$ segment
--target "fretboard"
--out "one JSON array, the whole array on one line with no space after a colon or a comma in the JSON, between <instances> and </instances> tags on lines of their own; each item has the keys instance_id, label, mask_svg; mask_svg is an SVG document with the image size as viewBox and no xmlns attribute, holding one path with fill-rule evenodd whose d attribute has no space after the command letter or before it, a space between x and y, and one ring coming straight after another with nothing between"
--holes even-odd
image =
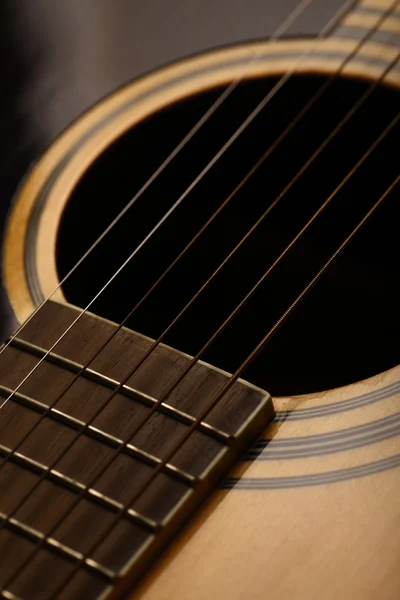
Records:
<instances>
[{"instance_id":1,"label":"fretboard","mask_svg":"<svg viewBox=\"0 0 400 600\"><path fill-rule=\"evenodd\" d=\"M52 351L48 352L81 312L69 306L49 301L0 355L0 405L7 400L0 412L0 590L3 598L28 600L57 598L90 600L119 592L139 579L162 550L266 427L273 417L272 400L261 390L239 379L218 399L219 394L230 375L198 361L178 383L192 358L161 344L148 353L154 341L87 313L80 318ZM214 396L216 401L211 410L206 410Z\"/></svg>"}]
</instances>

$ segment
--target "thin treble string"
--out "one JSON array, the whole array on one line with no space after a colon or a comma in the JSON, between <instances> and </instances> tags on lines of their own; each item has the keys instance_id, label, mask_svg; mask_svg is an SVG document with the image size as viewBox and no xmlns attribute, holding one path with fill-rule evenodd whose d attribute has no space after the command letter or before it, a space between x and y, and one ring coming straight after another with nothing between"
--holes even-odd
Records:
<instances>
[{"instance_id":1,"label":"thin treble string","mask_svg":"<svg viewBox=\"0 0 400 600\"><path fill-rule=\"evenodd\" d=\"M168 462L169 458L167 456L163 461L155 470L152 475L143 487L143 489L133 498L119 511L117 517L106 531L96 543L92 549L88 552L87 556L91 555L95 550L96 548L107 535L111 529L116 523L125 513L126 511L144 491L148 486L163 466ZM355 172L360 164L370 155L379 143L384 138L400 119L400 113L391 123L379 137L353 169L352 168L351 175ZM126 444L122 444L116 453L89 485L88 487L92 487L96 481L110 465ZM45 538L38 543L31 555L27 558L26 562L28 562L32 556L45 541L60 524L64 518L60 518ZM214 398L207 406L205 410L208 413L218 400ZM191 432L193 427L204 419L204 415L200 415L196 420L192 427L189 428ZM181 440L173 450L171 456L181 447L185 440ZM235 381L240 375L239 369L232 377L236 377ZM235 382L231 377L226 385L231 385ZM83 490L77 499L75 505L83 494ZM78 568L82 561L80 561L75 568ZM19 572L13 575L11 581ZM282 322L283 318L281 318L278 323ZM24 567L25 563L21 567L21 571ZM344 180L347 181L350 175ZM317 281L315 277L313 281ZM222 389L218 396L222 393ZM322 269L319 273L322 274ZM330 264L331 260L327 262ZM284 313L287 315L288 311ZM306 288L309 289L310 285ZM190 434L188 430L188 435ZM74 570L71 575L74 573Z\"/></svg>"},{"instance_id":2,"label":"thin treble string","mask_svg":"<svg viewBox=\"0 0 400 600\"><path fill-rule=\"evenodd\" d=\"M335 259L339 256L349 243L381 205L387 197L400 182L399 174L392 183L358 224L347 237L318 272L285 311L274 325L226 383L217 395L213 397L195 420L188 428L178 443L157 466L141 492L133 497L126 507L132 506L154 479L179 450L198 426L208 415L215 405L240 377L252 361L267 344L278 330L312 289ZM91 557L100 545L104 541L118 521L124 516L126 509L120 509L118 516L88 551L86 557ZM86 558L84 558L76 563L73 569L62 583L51 596L49 600L56 600L56 596L61 590L72 578L81 566Z\"/></svg>"},{"instance_id":3,"label":"thin treble string","mask_svg":"<svg viewBox=\"0 0 400 600\"><path fill-rule=\"evenodd\" d=\"M32 368L18 385L3 402L0 406L0 411L7 403L19 390L40 365L76 324L86 313L94 303L107 288L117 277L167 219L178 207L197 184L219 159L254 120L295 72L298 66L305 57L309 55L316 46L321 37L325 36L337 22L341 15L350 9L354 2L349 0L335 15L321 31L304 52L300 54L291 67L279 80L270 91L257 105L241 125L228 140L184 192L139 244L94 297L79 314L70 325L45 353L36 365Z\"/></svg>"},{"instance_id":4,"label":"thin treble string","mask_svg":"<svg viewBox=\"0 0 400 600\"><path fill-rule=\"evenodd\" d=\"M117 224L120 220L130 209L186 145L217 110L228 98L243 80L243 77L236 77L214 102L206 112L186 135L177 146L167 157L128 203L106 228L57 285L52 291L36 308L26 321L24 321L3 347L0 350L0 355L22 330L40 310L55 294ZM311 5L314 0L302 0L282 23L269 39L269 43L276 43L288 30L294 23L299 16ZM254 53L246 66L250 67L262 57L262 51ZM352 0L345 5L351 4L346 11L356 4L358 0Z\"/></svg>"}]
</instances>

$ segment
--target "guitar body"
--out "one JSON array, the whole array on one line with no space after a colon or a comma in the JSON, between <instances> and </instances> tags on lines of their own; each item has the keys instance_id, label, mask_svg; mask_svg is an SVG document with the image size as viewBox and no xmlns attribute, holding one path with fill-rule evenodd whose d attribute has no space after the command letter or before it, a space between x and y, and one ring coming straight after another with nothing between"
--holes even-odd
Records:
<instances>
[{"instance_id":1,"label":"guitar body","mask_svg":"<svg viewBox=\"0 0 400 600\"><path fill-rule=\"evenodd\" d=\"M248 379L271 392L276 413L275 421L163 555L132 596L144 600L221 598L286 600L301 599L396 600L400 594L400 502L400 366L393 350L382 370L378 357L372 367L349 375L343 365L352 360L352 351L342 347L351 343L344 339L332 341L330 377L325 377L322 367L309 365L311 375L305 374L307 359L288 356L280 349L280 362L273 365L272 390L268 386L268 374ZM357 45L392 3L383 0L366 0L343 18L326 38L315 37L340 7L339 1L305 13L289 30L289 39L264 42L265 28L261 18L265 11L272 20L267 29L271 35L290 11L285 3L238 3L220 2L199 6L199 16L191 15L192 7L159 4L160 39L148 24L150 7L138 9L136 57L128 61L126 48L134 47L116 36L95 43L105 56L96 58L97 72L89 71L87 89L80 80L81 99L62 81L66 112L53 99L45 111L33 94L32 110L45 117L41 140L32 130L32 144L23 153L9 145L14 168L3 174L6 189L11 190L30 162L50 144L48 151L32 167L16 191L5 228L3 248L3 339L34 312L38 305L58 287L53 299L60 303L84 306L102 282L96 280L84 293L82 280L76 280L75 287L57 286L80 255L65 260L72 235L82 235L77 222L78 207L65 221L66 207L79 204L74 194L91 166L128 131L200 93L206 96L238 79L252 81L271 78L271 85L291 69L299 77L323 78L339 76L366 86L376 81L398 52L400 33L400 8L380 26L375 36L358 49ZM400 66L390 70L384 83L393 95L393 107L400 108L397 95L400 88ZM62 128L100 98L128 80L134 80L86 112L59 136ZM329 351L329 339L319 348L319 338L311 333L307 348L316 357ZM110 306L89 309L105 318L119 322L122 316ZM123 3L115 3L108 17L123 20ZM88 214L107 203L108 188L103 199L84 207ZM139 321L130 327L156 340L157 336L150 326L141 331ZM195 356L196 349L179 342L179 350ZM310 384L313 368L321 377L316 384ZM379 354L374 340L366 354ZM223 362L214 366L233 372L234 368ZM91 25L93 34L102 35L100 25ZM77 12L84 27L90 16ZM144 273L151 262L148 256L140 268ZM188 24L174 34L179 19ZM264 323L260 322L258 339L266 332ZM296 370L296 383L290 385L290 376ZM121 72L114 72L114 60L121 66ZM81 230L90 223L82 216ZM355 57L345 60L357 48ZM282 367L280 379L274 375Z\"/></svg>"}]
</instances>

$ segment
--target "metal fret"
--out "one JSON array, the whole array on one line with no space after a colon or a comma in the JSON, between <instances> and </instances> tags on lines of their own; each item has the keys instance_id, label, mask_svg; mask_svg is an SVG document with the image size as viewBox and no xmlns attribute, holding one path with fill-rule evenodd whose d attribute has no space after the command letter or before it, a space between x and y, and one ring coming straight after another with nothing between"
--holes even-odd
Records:
<instances>
[{"instance_id":1,"label":"metal fret","mask_svg":"<svg viewBox=\"0 0 400 600\"><path fill-rule=\"evenodd\" d=\"M116 380L111 378L71 360L54 353L50 353L46 356L47 351L42 348L24 340L18 338L14 338L11 343L12 346L41 358L46 357L45 359L76 374L80 373L80 375L114 391L118 390L118 392L149 407L153 407L158 404L157 409L161 412L176 419L189 426L196 422L196 418L164 402L158 403L157 399L150 396ZM204 433L223 443L228 443L233 438L229 434L203 421L197 424L198 429ZM4 386L0 386L0 395L6 395L3 390L7 390L7 396L11 394L13 390L8 390ZM30 400L22 394L15 393L13 395L22 397L25 401ZM39 402L38 404L44 406L47 411L48 407ZM38 401L30 399L34 402ZM75 419L76 422L81 422Z\"/></svg>"},{"instance_id":2,"label":"metal fret","mask_svg":"<svg viewBox=\"0 0 400 600\"><path fill-rule=\"evenodd\" d=\"M158 467L163 461L159 458L131 444L127 444L122 451L154 467ZM169 463L166 463L163 467L163 472L188 485L193 488L199 481L199 479Z\"/></svg>"},{"instance_id":3,"label":"metal fret","mask_svg":"<svg viewBox=\"0 0 400 600\"><path fill-rule=\"evenodd\" d=\"M49 417L62 422L74 429L80 429L84 427L88 436L114 448L121 448L122 453L130 455L147 464L157 467L162 461L157 457L131 444L127 444L121 439L115 437L91 425L87 425L83 422L53 408L49 408L42 404L25 396L21 399L22 394L15 394L16 401L21 400L22 404L42 413L47 409ZM162 468L164 472L193 487L196 483L196 478L184 471L169 463ZM19 453L0 445L0 453L7 455L13 454L22 457ZM35 468L42 468L47 469L46 466L31 460L27 457L23 457L25 461L28 460L35 465ZM2 386L1 392L4 388Z\"/></svg>"},{"instance_id":4,"label":"metal fret","mask_svg":"<svg viewBox=\"0 0 400 600\"><path fill-rule=\"evenodd\" d=\"M10 388L0 385L0 396L5 397L9 397L12 393L12 399L14 402L33 410L41 414L47 413L49 417L61 422L75 429L79 429L83 426L86 426L84 422L52 407L50 407L43 403L18 392L13 392Z\"/></svg>"},{"instance_id":5,"label":"metal fret","mask_svg":"<svg viewBox=\"0 0 400 600\"><path fill-rule=\"evenodd\" d=\"M41 359L45 357L45 360L76 374L79 374L114 391L120 385L120 391L130 397L149 406L153 406L157 401L150 396L136 390L125 384L121 385L117 380L113 379L70 359L64 357L53 352L49 352L42 348L25 340L15 337L10 341L10 345L18 349L33 355Z\"/></svg>"},{"instance_id":6,"label":"metal fret","mask_svg":"<svg viewBox=\"0 0 400 600\"><path fill-rule=\"evenodd\" d=\"M85 558L83 554L78 552L54 539L28 526L14 518L8 519L6 515L0 513L0 522L2 521L5 527L30 540L36 543L40 542L49 550L59 555L63 558L74 563L82 563L83 567L104 579L110 584L118 577L116 573L100 564L92 559Z\"/></svg>"},{"instance_id":7,"label":"metal fret","mask_svg":"<svg viewBox=\"0 0 400 600\"><path fill-rule=\"evenodd\" d=\"M49 479L61 486L80 494L92 501L111 511L116 512L125 509L123 504L92 488L88 488L83 484L71 478L66 476L55 469L49 469L44 465L25 456L20 453L14 453L0 444L0 455L8 456L11 461L20 465L41 475L45 474ZM127 514L131 520L152 532L156 532L159 526L156 522L140 514L136 511L132 509L128 509ZM181 476L177 475L177 479L181 480ZM141 455L135 453L135 458ZM168 469L168 474L172 474L173 468L170 473Z\"/></svg>"},{"instance_id":8,"label":"metal fret","mask_svg":"<svg viewBox=\"0 0 400 600\"><path fill-rule=\"evenodd\" d=\"M60 542L53 537L51 531L46 535L13 517L9 518L5 515L0 515L0 520L9 529L73 563L76 569L82 568L100 576L109 583L115 584L117 579L129 572L133 580L139 578L146 567L154 558L158 549L162 548L192 512L195 505L200 505L207 496L210 486L215 486L223 475L227 473L248 444L250 439L256 438L273 415L273 408L269 397L260 395L259 403L252 416L245 418L234 437L234 444L225 444L221 452L212 459L199 479L172 465L165 465L162 471L187 485L187 490L180 499L158 523L144 515L137 510L129 508L92 488L87 488L81 483L18 452L13 452L8 448L0 445L0 454L8 455L10 460L51 479L58 484L67 488L115 513L117 524L124 517L139 526L150 535L136 550L133 549L129 558L121 568L112 570L91 557ZM126 448L127 453L149 464L158 468L162 465L162 460L130 444ZM29 404L29 398L24 397L22 401L41 410L44 408L36 403Z\"/></svg>"},{"instance_id":9,"label":"metal fret","mask_svg":"<svg viewBox=\"0 0 400 600\"><path fill-rule=\"evenodd\" d=\"M35 569L41 548L53 552L53 563L67 558L73 565L63 565L77 574L82 564L86 572L92 568L92 577L99 566L110 570L110 577L124 578L128 571L132 579L139 577L160 551L238 460L244 451L274 417L272 401L265 392L240 380L235 392L210 413L204 411L204 402L218 390L230 375L204 363L181 395L171 401L177 408L156 398L164 393L163 384L153 385L153 377L167 377L166 382L182 367L172 360L169 373L168 361L150 365L139 385L144 387L145 394L122 382L124 368L110 371L110 378L76 361L76 343L72 340L65 352L69 359L45 350L47 340L40 336L56 322L53 316L36 329L32 341L13 340L15 360L23 367L31 369L36 360L46 362L45 377L60 377L60 385L43 389L46 397L41 397L40 377L31 389L13 391L14 380L0 388L0 395L10 398L14 418L24 418L24 411L16 405L26 407L27 419L38 421L33 412L40 413L44 432L51 432L55 442L51 445L42 444L38 450L28 431L21 443L15 445L13 437L5 439L0 454L38 475L32 490L32 505L27 500L29 493L18 500L15 510L4 509L3 525L34 541L35 548L18 570L3 584L6 589L24 568ZM56 521L32 514L35 503L43 497L57 503ZM76 524L87 517L89 530L95 532L93 547L79 540L80 531ZM88 461L98 451L99 465L86 466L79 458ZM75 381L79 382L65 402L57 402ZM167 454L183 434L187 434L177 453ZM204 388L208 394L197 402L196 391ZM148 431L138 435L142 425L150 420ZM135 363L137 350L133 349L132 356L124 358ZM192 397L197 416L190 415ZM96 402L96 393L100 401L93 408L89 403ZM100 368L109 370L106 360ZM118 421L119 409L124 418ZM59 310L72 310L67 305ZM108 403L115 396L114 406ZM90 385L84 378L97 383ZM28 440L25 451L23 441ZM81 407L80 398L86 403Z\"/></svg>"}]
</instances>

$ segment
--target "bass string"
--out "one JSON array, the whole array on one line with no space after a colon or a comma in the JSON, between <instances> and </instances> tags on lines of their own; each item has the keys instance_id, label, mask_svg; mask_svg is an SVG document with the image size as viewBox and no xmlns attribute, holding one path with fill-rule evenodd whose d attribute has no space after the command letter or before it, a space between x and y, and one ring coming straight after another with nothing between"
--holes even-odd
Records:
<instances>
[{"instance_id":1,"label":"bass string","mask_svg":"<svg viewBox=\"0 0 400 600\"><path fill-rule=\"evenodd\" d=\"M265 159L277 146L280 142L321 95L358 51L363 44L375 32L372 30L360 41L350 55L346 57L339 69L317 92L305 106L299 114L279 137L237 187L223 203L224 206L256 170ZM89 367L92 362L120 329L126 321L167 273L193 242L192 240L149 291L122 322L117 329L95 354L88 364L84 365L81 369L75 376L67 387L44 412L33 429L26 434L13 451L14 452L21 446L26 439L47 415L51 408L55 406L59 400L73 384L82 372ZM140 364L135 364L128 374L112 393L105 403L100 406L93 416L79 431L77 436L81 435L94 420L133 373L161 341L166 334L177 321L185 310L187 310L192 303L198 296L205 287L217 275L222 265L203 286L189 303L174 320L167 330L162 333L158 340L153 343L140 361ZM36 488L42 479L40 477L36 484L21 500L11 513L8 518L11 518L27 498L29 494L33 493ZM376 28L389 16L396 6L400 4L400 0L393 3L393 7L385 12L377 23ZM260 219L248 233L234 250L226 259L223 264L225 264L233 254L248 237L260 223ZM220 211L221 206L217 211L195 237L195 240L205 228ZM64 450L63 454L64 456L73 444L75 440L73 440ZM287 187L282 194L275 200L275 205L287 190ZM48 468L53 468L60 458ZM262 220L268 214L269 210L262 216ZM5 463L9 459L10 455L5 458ZM159 406L161 399L156 406ZM361 100L365 100L364 96Z\"/></svg>"},{"instance_id":2,"label":"bass string","mask_svg":"<svg viewBox=\"0 0 400 600\"><path fill-rule=\"evenodd\" d=\"M232 386L243 373L256 356L262 351L278 330L305 298L332 263L342 252L350 242L400 182L400 173L367 213L335 251L302 291L284 312L273 326L230 378L219 392L212 398L193 423L189 427L180 441L157 466L144 486L145 490L160 472L173 457L176 452L180 449L199 424L204 420L215 405ZM121 509L113 522L87 552L85 556L75 564L74 568L52 595L50 600L56 600L57 595L72 578L85 561L91 556L106 538L117 523L125 515L126 509ZM130 499L129 507L143 494L143 489ZM400 112L396 120L396 124L400 117Z\"/></svg>"},{"instance_id":3,"label":"bass string","mask_svg":"<svg viewBox=\"0 0 400 600\"><path fill-rule=\"evenodd\" d=\"M227 383L226 386L232 385L240 375L249 362L261 348L272 336L275 332L277 328L288 316L299 302L308 292L332 261L348 242L355 234L377 206L377 204L375 207L353 232L318 274L302 293L298 299L288 309L277 323L267 335L236 372ZM387 134L390 129L398 122L398 116L382 134L352 171L353 172L373 150L377 145ZM209 411L218 399L214 398L210 402L208 408L205 410ZM177 448L173 449L172 454L174 454L183 442L181 442ZM226 392L221 390L220 394L221 396ZM197 418L200 420L205 416L201 416ZM390 190L385 193L385 197L386 197ZM150 480L145 487L149 486ZM396 185L392 184L391 189ZM168 458L164 459L167 463ZM132 504L133 500L128 504ZM347 180L350 175L345 179ZM143 490L139 493L141 494ZM108 534L106 533L104 537Z\"/></svg>"},{"instance_id":4,"label":"bass string","mask_svg":"<svg viewBox=\"0 0 400 600\"><path fill-rule=\"evenodd\" d=\"M45 299L38 305L30 316L20 326L7 342L0 350L0 355L12 341L54 295L81 265L129 210L154 182L157 178L218 109L227 100L242 81L244 77L238 77L233 80L189 131L174 149L148 179L120 212L103 231L88 249L84 253ZM277 42L312 3L315 0L301 0L297 6L288 15L274 33L270 37L269 41L273 43ZM248 62L249 67L261 59L261 52L255 52ZM343 10L343 16L356 4L358 0L351 0L344 5ZM341 18L341 10L335 17Z\"/></svg>"}]
</instances>

